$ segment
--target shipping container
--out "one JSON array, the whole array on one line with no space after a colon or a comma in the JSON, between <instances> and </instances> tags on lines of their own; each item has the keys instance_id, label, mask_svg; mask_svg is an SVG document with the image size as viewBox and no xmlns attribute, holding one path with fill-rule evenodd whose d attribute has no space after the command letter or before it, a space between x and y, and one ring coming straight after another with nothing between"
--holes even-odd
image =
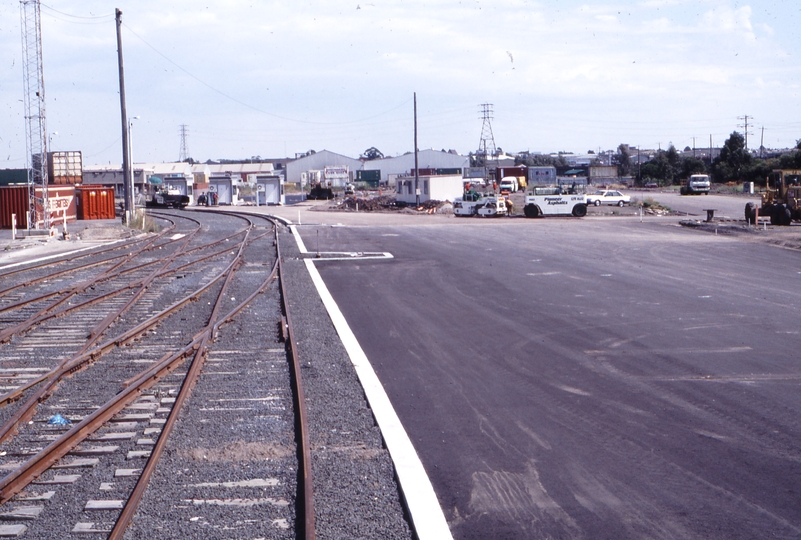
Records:
<instances>
[{"instance_id":1,"label":"shipping container","mask_svg":"<svg viewBox=\"0 0 801 540\"><path fill-rule=\"evenodd\" d=\"M76 191L77 219L84 220L115 219L115 211L114 188L95 185L88 186L76 186Z\"/></svg>"},{"instance_id":2,"label":"shipping container","mask_svg":"<svg viewBox=\"0 0 801 540\"><path fill-rule=\"evenodd\" d=\"M12 229L12 215L16 215L16 224L17 228L24 229L28 229L28 211L29 207L28 190L28 186L4 186L0 188L0 226L4 229Z\"/></svg>"},{"instance_id":3,"label":"shipping container","mask_svg":"<svg viewBox=\"0 0 801 540\"><path fill-rule=\"evenodd\" d=\"M439 175L452 175L457 174L461 175L463 172L461 168L437 168L436 170L436 174Z\"/></svg>"},{"instance_id":4,"label":"shipping container","mask_svg":"<svg viewBox=\"0 0 801 540\"><path fill-rule=\"evenodd\" d=\"M356 182L362 182L372 187L378 188L381 178L381 170L377 169L375 170L360 170L356 171L357 176L356 177Z\"/></svg>"},{"instance_id":5,"label":"shipping container","mask_svg":"<svg viewBox=\"0 0 801 540\"><path fill-rule=\"evenodd\" d=\"M11 220L12 213L16 215L17 227L21 229L27 229L29 212L28 186L1 186L0 191L0 228L10 229L12 225ZM48 189L48 198L51 226L62 224L65 217L68 223L76 221L77 217L76 213L75 192L74 186L60 186L50 185ZM41 188L36 188L36 197L41 199L42 193ZM39 229L43 226L43 222L40 218L37 224Z\"/></svg>"},{"instance_id":6,"label":"shipping container","mask_svg":"<svg viewBox=\"0 0 801 540\"><path fill-rule=\"evenodd\" d=\"M0 169L0 186L20 184L28 184L28 169Z\"/></svg>"},{"instance_id":7,"label":"shipping container","mask_svg":"<svg viewBox=\"0 0 801 540\"><path fill-rule=\"evenodd\" d=\"M48 184L81 184L83 180L82 171L82 155L80 151L61 151L48 153Z\"/></svg>"},{"instance_id":8,"label":"shipping container","mask_svg":"<svg viewBox=\"0 0 801 540\"><path fill-rule=\"evenodd\" d=\"M528 168L528 174L527 178L529 188L536 185L543 186L556 184L557 172L556 168L552 166L534 166Z\"/></svg>"}]
</instances>

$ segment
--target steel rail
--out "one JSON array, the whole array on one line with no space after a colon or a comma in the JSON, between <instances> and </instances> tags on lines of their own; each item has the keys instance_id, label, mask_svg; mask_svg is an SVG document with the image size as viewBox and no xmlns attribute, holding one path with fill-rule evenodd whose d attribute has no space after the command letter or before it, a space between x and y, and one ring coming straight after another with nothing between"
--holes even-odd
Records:
<instances>
[{"instance_id":1,"label":"steel rail","mask_svg":"<svg viewBox=\"0 0 801 540\"><path fill-rule=\"evenodd\" d=\"M92 263L60 270L38 278L30 279L22 284L18 284L0 290L0 297L4 296L10 292L20 288L58 277L67 274L111 262L127 256L127 254L122 254ZM94 250L84 254L78 255L68 260L73 260L91 256L95 256L107 252L121 249L145 242L152 245L159 239L174 229L175 223L170 221L171 225L158 233L155 237L143 238L125 244L99 250ZM16 274L50 266L59 262L64 262L64 258L60 261L49 261L0 274L0 279ZM162 247L175 241L174 239L154 247Z\"/></svg>"},{"instance_id":2,"label":"steel rail","mask_svg":"<svg viewBox=\"0 0 801 540\"><path fill-rule=\"evenodd\" d=\"M241 261L241 253L245 246L244 240L237 255L237 261L233 261L215 280L215 282L225 276L225 282L219 294L206 329L201 335L175 353L165 355L163 359L144 371L134 385L126 387L102 407L82 420L61 437L48 446L0 481L0 504L4 504L28 485L37 477L69 452L139 396L142 392L176 367L191 350L202 351L201 343L205 343L219 324L215 319L226 285ZM278 262L276 261L273 271L257 292L246 300L248 302L274 279ZM240 305L224 317L223 321L239 312L244 306Z\"/></svg>"},{"instance_id":3,"label":"steel rail","mask_svg":"<svg viewBox=\"0 0 801 540\"><path fill-rule=\"evenodd\" d=\"M275 240L278 257L279 276L282 304L288 337L286 344L291 363L291 369L295 403L297 414L297 426L299 433L296 433L296 437L299 441L298 455L300 463L298 473L302 475L300 484L302 491L300 499L303 505L303 530L300 537L309 540L315 540L315 521L310 441L308 432L305 394L303 387L300 367L301 363L291 317L286 289L279 240L276 232Z\"/></svg>"},{"instance_id":4,"label":"steel rail","mask_svg":"<svg viewBox=\"0 0 801 540\"><path fill-rule=\"evenodd\" d=\"M48 374L43 386L36 390L20 408L0 428L0 443L4 442L16 432L19 425L32 417L36 410L36 406L47 398L63 376L76 372L115 348L121 346L144 333L174 312L202 294L227 274L235 263L233 260L227 267L205 285L181 299L119 336L105 342L98 346L64 362ZM15 401L21 398L22 392L14 390L5 400Z\"/></svg>"},{"instance_id":5,"label":"steel rail","mask_svg":"<svg viewBox=\"0 0 801 540\"><path fill-rule=\"evenodd\" d=\"M200 373L205 362L206 350L209 341L214 341L220 326L231 319L249 304L257 295L262 293L273 280L280 271L280 253L276 242L276 262L271 273L264 281L261 286L223 317L215 321L217 314L213 312L209 326L194 340L199 342L195 354L180 391L164 425L157 441L152 450L148 461L141 472L131 495L126 502L108 538L110 540L118 540L122 538L127 528L132 520L151 479L174 426L199 377ZM218 298L222 297L228 282L228 278L222 288ZM220 304L216 303L215 311ZM132 387L137 383L131 382ZM233 276L234 271L229 276Z\"/></svg>"},{"instance_id":6,"label":"steel rail","mask_svg":"<svg viewBox=\"0 0 801 540\"><path fill-rule=\"evenodd\" d=\"M12 310L35 302L40 301L65 293L65 288L57 291L42 294L34 298L24 300L11 304L0 306L0 313ZM129 268L108 274L98 281L98 283L119 277L159 263L163 259L158 259L153 261L149 261L132 268ZM184 256L189 255L197 251L204 250L232 239L244 233L244 229L222 239L189 249L180 253L179 256ZM94 263L81 267L73 268L55 273L32 281L31 283L44 281L65 273L69 273L89 268L119 258L107 259L99 263ZM9 287L6 291L15 290L30 283L23 285ZM180 238L155 247L159 248L182 239ZM226 248L223 253L231 250L231 248ZM203 260L204 259L198 259L190 264ZM0 291L1 296L3 291Z\"/></svg>"},{"instance_id":7,"label":"steel rail","mask_svg":"<svg viewBox=\"0 0 801 540\"><path fill-rule=\"evenodd\" d=\"M209 341L213 339L214 330L226 290L242 261L244 242L236 256L236 262L227 275L218 294L206 327L202 334L192 361L177 396L156 443L153 448L146 464L142 470L131 494L128 498L108 538L110 540L116 540L122 538L136 511L146 490L169 437L184 405L188 399L199 377L206 358L206 348Z\"/></svg>"}]
</instances>

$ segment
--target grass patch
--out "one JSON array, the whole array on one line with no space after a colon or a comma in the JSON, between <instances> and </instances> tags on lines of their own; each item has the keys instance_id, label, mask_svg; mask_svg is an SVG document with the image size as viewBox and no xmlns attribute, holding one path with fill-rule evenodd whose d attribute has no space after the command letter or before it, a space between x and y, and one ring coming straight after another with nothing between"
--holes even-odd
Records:
<instances>
[{"instance_id":1,"label":"grass patch","mask_svg":"<svg viewBox=\"0 0 801 540\"><path fill-rule=\"evenodd\" d=\"M671 211L671 208L658 202L650 197L648 197L643 200L632 203L633 207L646 209L659 210L669 212Z\"/></svg>"},{"instance_id":2,"label":"grass patch","mask_svg":"<svg viewBox=\"0 0 801 540\"><path fill-rule=\"evenodd\" d=\"M141 209L137 209L131 221L126 225L131 229L138 230L149 233L161 231L161 227L153 218L148 215Z\"/></svg>"}]
</instances>

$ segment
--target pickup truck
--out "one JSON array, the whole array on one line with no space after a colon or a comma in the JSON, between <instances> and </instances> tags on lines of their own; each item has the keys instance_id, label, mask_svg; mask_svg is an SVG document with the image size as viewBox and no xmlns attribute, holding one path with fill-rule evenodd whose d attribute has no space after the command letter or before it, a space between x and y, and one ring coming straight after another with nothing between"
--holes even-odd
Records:
<instances>
[{"instance_id":1,"label":"pickup truck","mask_svg":"<svg viewBox=\"0 0 801 540\"><path fill-rule=\"evenodd\" d=\"M686 195L701 194L708 195L710 191L710 180L708 175L702 174L698 174L689 176L689 179L684 182L680 189L680 195Z\"/></svg>"},{"instance_id":2,"label":"pickup truck","mask_svg":"<svg viewBox=\"0 0 801 540\"><path fill-rule=\"evenodd\" d=\"M181 194L181 192L176 189L170 189L164 188L155 192L146 202L146 207L170 207L183 209L189 204L190 200L189 196Z\"/></svg>"}]
</instances>

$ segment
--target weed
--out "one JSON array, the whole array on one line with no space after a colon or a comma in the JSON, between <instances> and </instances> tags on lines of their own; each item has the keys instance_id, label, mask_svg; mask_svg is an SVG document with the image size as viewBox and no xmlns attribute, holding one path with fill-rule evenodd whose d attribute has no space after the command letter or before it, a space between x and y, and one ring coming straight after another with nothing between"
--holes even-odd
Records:
<instances>
[{"instance_id":1,"label":"weed","mask_svg":"<svg viewBox=\"0 0 801 540\"><path fill-rule=\"evenodd\" d=\"M127 224L129 228L143 231L144 232L158 232L161 228L161 226L141 209L137 209L135 214L131 220L131 222Z\"/></svg>"},{"instance_id":2,"label":"weed","mask_svg":"<svg viewBox=\"0 0 801 540\"><path fill-rule=\"evenodd\" d=\"M647 209L660 210L670 212L671 208L656 201L653 198L649 197L631 204L638 208L640 207Z\"/></svg>"}]
</instances>

